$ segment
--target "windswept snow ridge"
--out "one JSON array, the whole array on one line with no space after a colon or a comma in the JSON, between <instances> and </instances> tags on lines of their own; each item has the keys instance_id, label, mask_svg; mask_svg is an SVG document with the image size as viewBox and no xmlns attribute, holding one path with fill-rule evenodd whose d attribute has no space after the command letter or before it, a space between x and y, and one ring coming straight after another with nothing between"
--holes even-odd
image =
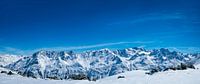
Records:
<instances>
[{"instance_id":1,"label":"windswept snow ridge","mask_svg":"<svg viewBox=\"0 0 200 84\"><path fill-rule=\"evenodd\" d=\"M3 54L5 55L0 55L0 66L5 66L14 62L15 62L20 59L24 57L22 56L13 55L7 54Z\"/></svg>"},{"instance_id":2,"label":"windswept snow ridge","mask_svg":"<svg viewBox=\"0 0 200 84\"><path fill-rule=\"evenodd\" d=\"M73 79L77 80L82 79L95 80L114 75L125 72L125 71L140 70L150 70L154 68L158 68L162 70L163 70L170 67L174 67L180 64L181 63L186 63L194 64L199 60L200 56L200 54L185 54L178 52L174 51L172 52L167 49L162 48L157 50L146 50L142 48L138 48L134 47L136 48L131 48L120 50L114 50L112 51L108 49L104 49L93 51L89 51L81 53L75 53L72 51L67 52L65 51L40 51L35 53L31 56L29 57L25 57L5 67L16 71L20 74L24 76L36 78L62 79Z\"/></svg>"}]
</instances>

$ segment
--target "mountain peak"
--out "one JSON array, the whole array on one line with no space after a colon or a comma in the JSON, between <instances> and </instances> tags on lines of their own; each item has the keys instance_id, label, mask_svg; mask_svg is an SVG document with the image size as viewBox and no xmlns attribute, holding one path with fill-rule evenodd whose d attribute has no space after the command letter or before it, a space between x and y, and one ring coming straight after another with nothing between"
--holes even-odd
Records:
<instances>
[{"instance_id":1,"label":"mountain peak","mask_svg":"<svg viewBox=\"0 0 200 84\"><path fill-rule=\"evenodd\" d=\"M89 77L86 78L93 78L97 79L113 75L127 71L139 69L146 70L152 69L152 67L160 67L163 69L174 66L178 65L181 63L187 63L195 59L199 59L200 57L199 55L192 55L194 54L187 55L179 54L171 52L167 49L163 48L155 50L146 50L142 48L134 47L135 48L130 48L119 50L112 50L106 49L108 48L93 51L89 51L80 53L76 53L72 51L44 51L44 50L34 53L33 56L25 58L9 65L7 67L11 69L19 71L27 76L43 78L56 77L59 79L67 79L71 78L71 75L77 74L81 74Z\"/></svg>"}]
</instances>

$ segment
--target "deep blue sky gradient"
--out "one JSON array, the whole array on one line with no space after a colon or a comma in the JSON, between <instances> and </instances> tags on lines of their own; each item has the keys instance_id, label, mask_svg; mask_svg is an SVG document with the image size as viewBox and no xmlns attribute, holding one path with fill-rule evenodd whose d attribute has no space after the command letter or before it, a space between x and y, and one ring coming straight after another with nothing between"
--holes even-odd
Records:
<instances>
[{"instance_id":1,"label":"deep blue sky gradient","mask_svg":"<svg viewBox=\"0 0 200 84\"><path fill-rule=\"evenodd\" d=\"M120 44L107 46L102 46L99 48L121 48L138 46L142 46L148 48L168 47L173 48L184 48L200 49L200 1L198 0L0 0L0 47L1 53L15 53L22 50L26 50L29 51L37 49L46 48L62 47L83 46L100 44L113 43L118 43ZM123 43L121 44L118 42L134 42L132 43ZM90 49L95 49L95 46Z\"/></svg>"}]
</instances>

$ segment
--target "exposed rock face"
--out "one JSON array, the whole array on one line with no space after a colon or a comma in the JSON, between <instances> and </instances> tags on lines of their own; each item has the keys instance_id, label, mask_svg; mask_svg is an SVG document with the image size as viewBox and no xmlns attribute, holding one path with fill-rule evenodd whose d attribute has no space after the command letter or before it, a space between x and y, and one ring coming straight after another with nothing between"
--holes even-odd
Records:
<instances>
[{"instance_id":1,"label":"exposed rock face","mask_svg":"<svg viewBox=\"0 0 200 84\"><path fill-rule=\"evenodd\" d=\"M115 75L127 71L142 69L143 70L152 70L154 69L160 71L165 70L171 67L175 67L183 63L183 64L196 63L196 58L200 58L200 54L181 54L183 53L173 51L173 52L163 48L158 50L146 50L142 48L127 48L129 49L120 50L116 50L112 51L108 49L104 49L95 51L89 51L81 53L74 53L73 51L67 52L63 51L59 52L53 51L40 51L35 53L31 56L29 57L25 57L7 66L7 68L9 68L13 70L18 71L19 74L30 77L39 78L61 79L67 79L82 80L86 79L91 80L95 80L109 76ZM182 64L181 68L185 68ZM186 67L193 67L191 66L190 66L186 65Z\"/></svg>"}]
</instances>

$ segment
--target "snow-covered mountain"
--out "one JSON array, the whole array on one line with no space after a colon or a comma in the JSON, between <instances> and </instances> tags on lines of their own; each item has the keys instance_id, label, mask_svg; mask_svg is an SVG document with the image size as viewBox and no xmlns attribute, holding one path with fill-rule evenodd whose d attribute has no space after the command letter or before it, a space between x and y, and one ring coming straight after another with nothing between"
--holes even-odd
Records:
<instances>
[{"instance_id":1,"label":"snow-covered mountain","mask_svg":"<svg viewBox=\"0 0 200 84\"><path fill-rule=\"evenodd\" d=\"M20 59L24 57L22 56L15 55L5 54L1 54L0 57L0 66L5 66L14 62L15 62Z\"/></svg>"},{"instance_id":2,"label":"snow-covered mountain","mask_svg":"<svg viewBox=\"0 0 200 84\"><path fill-rule=\"evenodd\" d=\"M147 72L143 70L135 70L119 74L101 79L96 81L80 80L72 80L68 81L62 80L53 80L45 79L47 80L40 79L36 79L25 77L24 77L17 75L12 75L0 74L0 84L199 84L200 82L199 76L200 74L200 69L189 69L185 70L175 70L177 71L171 70L163 72L159 72L153 75L149 75L145 74ZM120 78L118 79L119 76L123 76L126 78ZM194 67L199 68L200 68L199 64ZM0 69L1 71L1 67Z\"/></svg>"},{"instance_id":3,"label":"snow-covered mountain","mask_svg":"<svg viewBox=\"0 0 200 84\"><path fill-rule=\"evenodd\" d=\"M193 64L200 59L200 54L184 54L179 52L173 51L172 52L167 49L162 48L160 49L150 50L146 50L142 48L140 48L134 47L136 48L131 48L120 50L114 50L104 49L92 51L88 51L81 53L75 53L72 51L40 51L35 53L31 56L29 57L25 57L5 67L16 71L20 74L24 76L32 77L37 78L63 79L85 79L94 80L114 75L125 72L126 71L139 70L137 69L144 70L149 70L154 68L158 68L162 70L163 70L170 67L174 67L178 65L180 65L180 63L191 63Z\"/></svg>"}]
</instances>

